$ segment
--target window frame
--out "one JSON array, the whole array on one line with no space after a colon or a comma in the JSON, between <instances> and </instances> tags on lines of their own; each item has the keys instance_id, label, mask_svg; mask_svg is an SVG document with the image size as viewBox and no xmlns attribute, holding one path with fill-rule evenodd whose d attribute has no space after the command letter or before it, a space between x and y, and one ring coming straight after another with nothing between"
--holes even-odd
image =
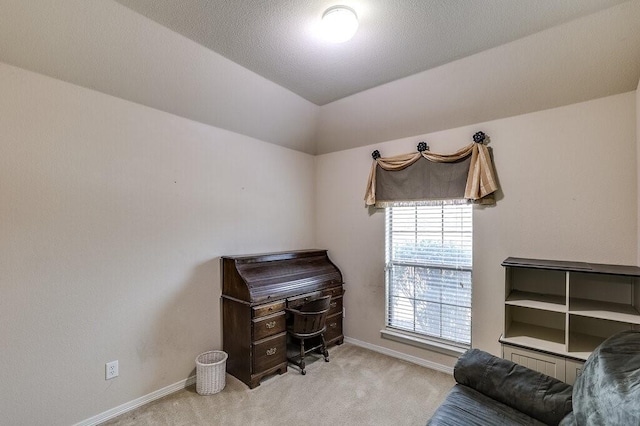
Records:
<instances>
[{"instance_id":1,"label":"window frame","mask_svg":"<svg viewBox=\"0 0 640 426\"><path fill-rule=\"evenodd\" d=\"M457 356L472 346L472 331L473 323L472 319L473 279L473 205L459 200L444 200L439 202L429 202L427 206L438 206L444 210L444 206L453 204L458 205L468 205L468 209L465 213L470 215L471 236L470 241L471 258L468 265L459 265L437 264L426 262L417 262L395 261L391 258L391 248L392 236L390 232L389 220L394 207L409 207L418 209L426 204L414 203L406 203L390 205L385 208L384 232L385 236L385 260L384 264L385 282L385 327L381 332L382 337L419 347L451 355ZM394 327L391 323L390 311L391 307L391 300L390 289L392 265L405 266L421 268L430 268L440 270L447 270L464 271L469 273L470 292L469 297L469 338L467 343L409 330L399 327ZM444 233L443 226L440 231Z\"/></svg>"}]
</instances>

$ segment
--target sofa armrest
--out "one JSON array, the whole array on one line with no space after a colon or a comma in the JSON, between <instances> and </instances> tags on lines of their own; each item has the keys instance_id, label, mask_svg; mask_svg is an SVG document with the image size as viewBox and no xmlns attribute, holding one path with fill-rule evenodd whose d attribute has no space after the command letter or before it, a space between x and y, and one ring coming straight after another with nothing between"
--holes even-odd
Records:
<instances>
[{"instance_id":1,"label":"sofa armrest","mask_svg":"<svg viewBox=\"0 0 640 426\"><path fill-rule=\"evenodd\" d=\"M492 398L547 424L557 425L572 409L572 386L562 382L554 378L477 349L470 349L459 358L454 368L454 378L459 383L470 387Z\"/></svg>"}]
</instances>

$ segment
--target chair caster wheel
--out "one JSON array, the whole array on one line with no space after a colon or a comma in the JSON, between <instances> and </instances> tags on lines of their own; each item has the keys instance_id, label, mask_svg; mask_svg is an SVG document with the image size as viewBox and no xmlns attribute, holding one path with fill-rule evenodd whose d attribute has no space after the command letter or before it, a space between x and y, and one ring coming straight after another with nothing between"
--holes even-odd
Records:
<instances>
[{"instance_id":1,"label":"chair caster wheel","mask_svg":"<svg viewBox=\"0 0 640 426\"><path fill-rule=\"evenodd\" d=\"M306 375L306 371L305 370L301 370L301 374L304 375Z\"/></svg>"}]
</instances>

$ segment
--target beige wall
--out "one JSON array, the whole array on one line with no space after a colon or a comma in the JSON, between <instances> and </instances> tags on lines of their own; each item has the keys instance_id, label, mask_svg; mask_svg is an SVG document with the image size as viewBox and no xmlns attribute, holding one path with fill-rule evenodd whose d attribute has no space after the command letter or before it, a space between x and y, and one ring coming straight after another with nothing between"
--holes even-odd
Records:
<instances>
[{"instance_id":1,"label":"beige wall","mask_svg":"<svg viewBox=\"0 0 640 426\"><path fill-rule=\"evenodd\" d=\"M314 160L312 156L246 137L16 68L0 63L0 339L2 346L0 373L0 424L69 425L190 377L195 366L194 359L202 351L221 348L219 255L308 248L315 243ZM117 359L120 364L120 377L110 381L104 379L105 362Z\"/></svg>"},{"instance_id":2,"label":"beige wall","mask_svg":"<svg viewBox=\"0 0 640 426\"><path fill-rule=\"evenodd\" d=\"M378 148L384 157L412 151L420 140L427 140L433 152L451 152L470 142L472 134L481 129L491 137L497 172L502 187L496 207L474 209L473 323L472 340L474 346L498 354L503 318L504 277L501 262L508 256L573 260L608 263L635 264L638 250L636 234L637 216L636 141L636 93L632 92L592 101L425 135L391 141L317 157L317 245L328 248L343 272L346 284L346 315L345 334L352 338L451 366L454 360L446 356L381 339L380 331L384 326L384 219L382 210L374 212L365 208L363 198L373 150Z\"/></svg>"},{"instance_id":3,"label":"beige wall","mask_svg":"<svg viewBox=\"0 0 640 426\"><path fill-rule=\"evenodd\" d=\"M637 148L638 162L636 170L638 181L638 188L640 192L640 190L640 80L636 92L636 131ZM640 267L640 213L638 218L638 242L639 246L638 251L638 258L637 263ZM639 193L638 197L638 201L639 205L638 210L640 212L640 193Z\"/></svg>"},{"instance_id":4,"label":"beige wall","mask_svg":"<svg viewBox=\"0 0 640 426\"><path fill-rule=\"evenodd\" d=\"M633 92L564 107L313 157L6 65L0 64L0 338L4 345L1 370L0 409L4 420L22 424L72 424L184 379L192 373L196 354L221 346L219 256L227 254L315 247L327 248L347 281L345 332L349 337L450 366L452 358L381 339L378 332L384 326L383 215L364 208L363 196L373 148L387 156L414 150L418 140L428 140L433 151L452 151L469 142L474 131L482 130L491 136L502 189L497 207L474 210L474 346L497 353L502 317L503 272L500 263L507 255L633 264L638 259L638 223L637 142L640 94ZM104 362L120 360L120 378L104 381Z\"/></svg>"}]
</instances>

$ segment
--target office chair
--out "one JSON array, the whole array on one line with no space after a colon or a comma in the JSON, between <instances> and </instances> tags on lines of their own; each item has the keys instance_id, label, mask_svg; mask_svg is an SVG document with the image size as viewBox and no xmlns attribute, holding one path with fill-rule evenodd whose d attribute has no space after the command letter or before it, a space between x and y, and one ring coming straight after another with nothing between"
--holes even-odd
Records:
<instances>
[{"instance_id":1,"label":"office chair","mask_svg":"<svg viewBox=\"0 0 640 426\"><path fill-rule=\"evenodd\" d=\"M286 312L291 314L292 320L287 326L287 333L295 340L299 341L300 347L300 355L293 357L287 357L288 361L300 367L302 376L306 374L304 356L308 353L319 348L324 357L325 362L329 362L329 355L326 346L324 335L326 328L325 322L330 306L330 302L331 296L325 296L310 301L301 306L296 309L290 308L286 308ZM305 348L305 341L312 338L319 338L319 345L316 339L316 344L309 348Z\"/></svg>"}]
</instances>

